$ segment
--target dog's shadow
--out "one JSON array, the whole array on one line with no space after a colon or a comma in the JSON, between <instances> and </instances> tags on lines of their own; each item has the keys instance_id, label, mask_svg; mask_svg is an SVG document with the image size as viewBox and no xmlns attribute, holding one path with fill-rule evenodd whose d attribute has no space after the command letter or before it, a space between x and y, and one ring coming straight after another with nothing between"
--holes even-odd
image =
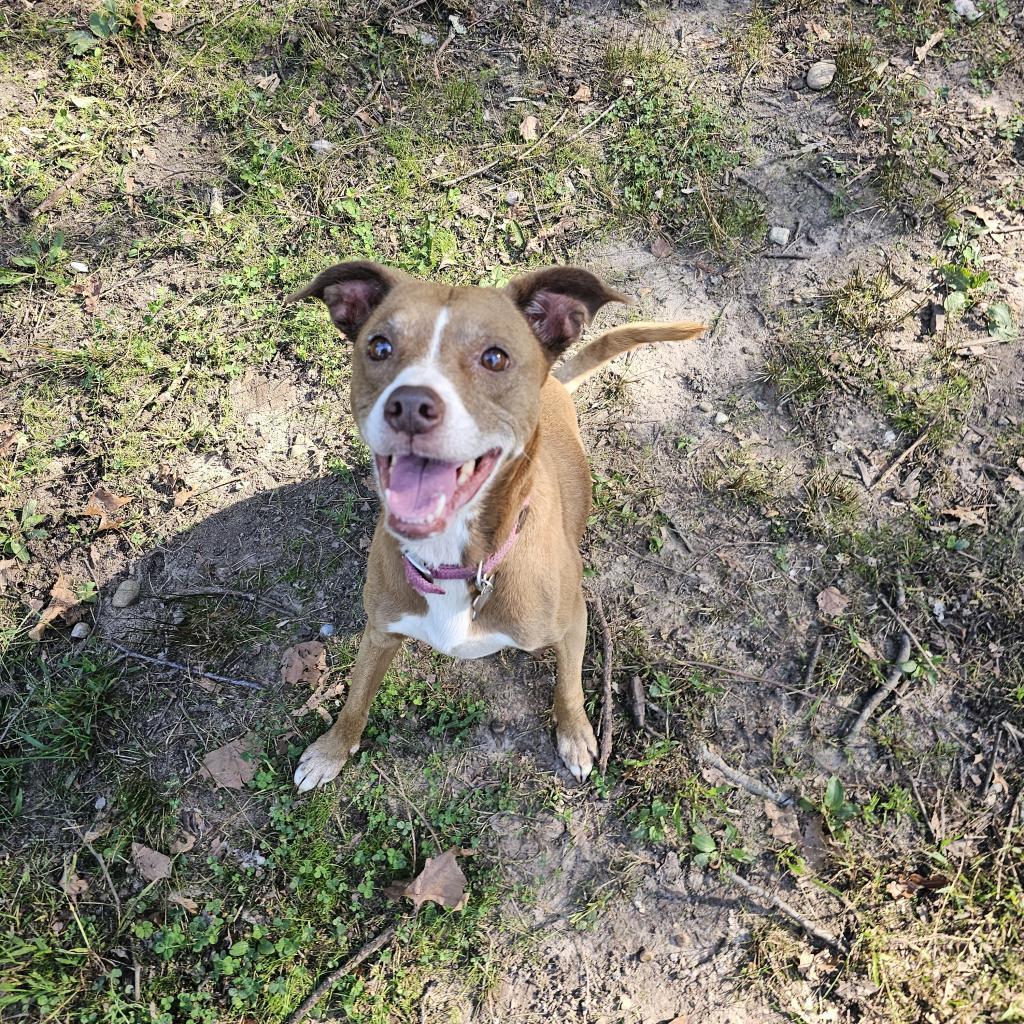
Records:
<instances>
[{"instance_id":1,"label":"dog's shadow","mask_svg":"<svg viewBox=\"0 0 1024 1024\"><path fill-rule=\"evenodd\" d=\"M136 559L99 589L91 648L127 665L132 714L120 717L125 739L151 762L159 749L159 764L150 764L154 775L188 776L196 769L201 750L248 731L292 739L292 745L308 742L327 726L326 712L335 715L344 697L344 678L365 621L362 600L369 544L378 511L377 497L350 478L327 476L262 492L220 509ZM515 650L471 662L455 662L408 640L394 666L391 703L378 701L371 718L370 734L385 732L391 745L432 748L450 739L420 712L425 703L443 718L442 706L449 696L454 704L452 721L460 721L459 706L472 705L474 725L463 728L460 739L493 753L513 747L531 751L545 769L558 767L547 727L552 670ZM337 688L321 712L298 713L312 693L308 681L287 682L282 675L282 657L290 647L311 639L324 643ZM417 692L416 701L405 702L403 685Z\"/></svg>"}]
</instances>

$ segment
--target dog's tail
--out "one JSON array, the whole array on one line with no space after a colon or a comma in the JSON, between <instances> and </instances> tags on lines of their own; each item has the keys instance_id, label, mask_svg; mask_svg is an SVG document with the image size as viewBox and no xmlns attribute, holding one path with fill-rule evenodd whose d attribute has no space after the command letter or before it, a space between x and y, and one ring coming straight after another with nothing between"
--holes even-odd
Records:
<instances>
[{"instance_id":1,"label":"dog's tail","mask_svg":"<svg viewBox=\"0 0 1024 1024\"><path fill-rule=\"evenodd\" d=\"M554 370L554 376L571 392L610 360L641 345L650 343L692 340L700 336L707 329L706 325L697 322L683 321L666 323L645 322L628 324L613 328L603 334L571 357Z\"/></svg>"}]
</instances>

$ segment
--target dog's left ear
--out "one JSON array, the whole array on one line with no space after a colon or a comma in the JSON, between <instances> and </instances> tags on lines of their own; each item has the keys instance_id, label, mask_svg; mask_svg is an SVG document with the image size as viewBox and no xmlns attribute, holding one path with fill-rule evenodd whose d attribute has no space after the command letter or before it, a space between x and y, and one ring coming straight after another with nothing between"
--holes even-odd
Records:
<instances>
[{"instance_id":1,"label":"dog's left ear","mask_svg":"<svg viewBox=\"0 0 1024 1024\"><path fill-rule=\"evenodd\" d=\"M554 359L578 340L584 327L604 304L611 301L630 303L629 298L606 284L589 271L577 267L559 266L525 274L514 279L506 286L505 291L522 312L550 358Z\"/></svg>"}]
</instances>

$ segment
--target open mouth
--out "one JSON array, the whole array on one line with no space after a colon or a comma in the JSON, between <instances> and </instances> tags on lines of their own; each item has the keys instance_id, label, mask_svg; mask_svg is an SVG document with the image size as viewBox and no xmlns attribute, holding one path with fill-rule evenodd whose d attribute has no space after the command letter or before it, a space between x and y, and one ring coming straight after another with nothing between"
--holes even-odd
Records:
<instances>
[{"instance_id":1,"label":"open mouth","mask_svg":"<svg viewBox=\"0 0 1024 1024\"><path fill-rule=\"evenodd\" d=\"M447 528L456 512L472 499L490 475L498 461L500 449L493 449L476 458L460 464L408 454L402 455L374 455L385 502L389 528L404 537L419 539L441 533Z\"/></svg>"}]
</instances>

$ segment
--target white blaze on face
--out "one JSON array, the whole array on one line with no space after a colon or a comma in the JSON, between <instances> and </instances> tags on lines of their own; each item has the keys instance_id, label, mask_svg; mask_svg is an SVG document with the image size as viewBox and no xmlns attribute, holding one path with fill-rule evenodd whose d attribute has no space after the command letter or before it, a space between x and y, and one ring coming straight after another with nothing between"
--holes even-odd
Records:
<instances>
[{"instance_id":1,"label":"white blaze on face","mask_svg":"<svg viewBox=\"0 0 1024 1024\"><path fill-rule=\"evenodd\" d=\"M397 388L408 385L432 388L445 404L444 422L429 434L431 453L452 462L462 462L479 456L485 450L487 442L452 383L444 373L439 357L444 334L450 318L450 308L444 305L439 311L435 320L428 349L423 358L403 368L379 396L367 417L362 431L367 444L375 453L386 453L395 448L395 434L384 419L384 411L392 394Z\"/></svg>"}]
</instances>

